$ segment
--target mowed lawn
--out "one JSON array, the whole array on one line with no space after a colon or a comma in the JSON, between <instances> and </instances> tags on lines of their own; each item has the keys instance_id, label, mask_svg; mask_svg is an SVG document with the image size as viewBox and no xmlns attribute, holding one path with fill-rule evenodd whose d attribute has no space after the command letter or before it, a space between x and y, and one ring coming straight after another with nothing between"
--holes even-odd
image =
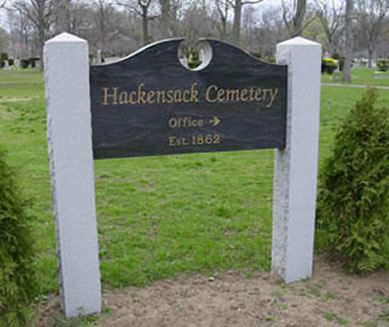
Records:
<instances>
[{"instance_id":1,"label":"mowed lawn","mask_svg":"<svg viewBox=\"0 0 389 327\"><path fill-rule=\"evenodd\" d=\"M242 269L248 274L254 270L270 270L273 155L273 150L261 150L119 159L95 161L95 179L101 273L104 287L118 287L130 285L143 285L152 280L171 277L180 272L197 272L212 274L229 269ZM42 293L57 290L56 277L55 238L51 200L46 137L46 128L42 74L31 71L24 73L14 72L0 72L0 146L8 152L8 162L17 170L19 184L31 203L30 210L38 255L36 266ZM334 136L344 117L363 93L363 89L328 86L322 88L320 146L320 167L330 154ZM381 90L379 104L389 106L389 91Z\"/></svg>"},{"instance_id":2,"label":"mowed lawn","mask_svg":"<svg viewBox=\"0 0 389 327\"><path fill-rule=\"evenodd\" d=\"M377 72L377 68L359 67L355 67L352 71L352 80L351 84L368 85L385 86L389 86L389 71L385 72ZM335 72L331 75L327 74L322 74L322 82L329 83L341 83L348 84L341 81L342 73L340 72Z\"/></svg>"}]
</instances>

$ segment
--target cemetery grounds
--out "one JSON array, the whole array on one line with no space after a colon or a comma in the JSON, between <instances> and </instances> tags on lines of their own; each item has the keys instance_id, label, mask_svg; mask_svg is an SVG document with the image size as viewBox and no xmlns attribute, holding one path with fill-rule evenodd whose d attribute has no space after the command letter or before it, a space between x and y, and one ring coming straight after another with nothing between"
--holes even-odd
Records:
<instances>
[{"instance_id":1,"label":"cemetery grounds","mask_svg":"<svg viewBox=\"0 0 389 327\"><path fill-rule=\"evenodd\" d=\"M31 202L30 211L38 255L35 263L41 295L36 298L37 312L33 326L261 326L362 326L369 327L389 325L389 272L383 271L361 276L353 275L341 269L339 264L324 255L317 239L313 279L286 285L270 275L273 150L247 151L134 158L95 161L95 175L100 265L103 290L103 314L65 321L60 311L56 279L55 238L52 213L46 137L46 124L42 74L34 70L10 70L0 72L0 146L6 149L8 161L17 171L19 184ZM362 94L362 88L323 86L321 95L320 168L330 154L334 136L342 120ZM389 79L368 79L369 72L365 68L356 72L364 84L389 85ZM381 89L379 104L389 106L389 90Z\"/></svg>"}]
</instances>

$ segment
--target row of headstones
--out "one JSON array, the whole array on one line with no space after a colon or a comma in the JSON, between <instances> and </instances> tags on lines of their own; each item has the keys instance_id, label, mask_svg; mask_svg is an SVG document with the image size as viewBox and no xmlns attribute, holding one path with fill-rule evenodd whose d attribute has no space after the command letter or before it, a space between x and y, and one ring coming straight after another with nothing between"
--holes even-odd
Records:
<instances>
[{"instance_id":1,"label":"row of headstones","mask_svg":"<svg viewBox=\"0 0 389 327\"><path fill-rule=\"evenodd\" d=\"M3 68L6 69L16 68L19 69L23 68L22 61L22 59L18 58L9 58L13 60L13 64L10 64L10 60L6 60L5 59ZM41 68L41 60L39 59L40 60L35 60L34 66L36 67L34 68Z\"/></svg>"},{"instance_id":2,"label":"row of headstones","mask_svg":"<svg viewBox=\"0 0 389 327\"><path fill-rule=\"evenodd\" d=\"M91 57L90 58L90 64L92 65L96 65L104 63L111 63L121 58L119 57L113 57L103 58L102 51L98 49L95 56ZM11 58L13 62L14 63L10 65L9 60L5 60L3 68L6 69L15 68L19 69L23 68L22 61L22 59L18 58ZM36 60L35 63L35 68L41 68L41 60Z\"/></svg>"}]
</instances>

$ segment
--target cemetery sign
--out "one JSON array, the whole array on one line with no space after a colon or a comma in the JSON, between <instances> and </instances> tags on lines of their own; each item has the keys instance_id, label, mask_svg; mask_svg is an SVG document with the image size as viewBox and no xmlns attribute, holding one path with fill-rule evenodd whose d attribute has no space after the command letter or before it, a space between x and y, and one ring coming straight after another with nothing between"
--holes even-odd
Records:
<instances>
[{"instance_id":1,"label":"cemetery sign","mask_svg":"<svg viewBox=\"0 0 389 327\"><path fill-rule=\"evenodd\" d=\"M61 305L66 317L73 317L102 311L94 179L94 159L133 156L265 148L276 148L274 166L273 189L272 272L288 282L312 277L319 125L321 45L299 37L278 44L276 54L278 65L260 62L236 47L210 39L204 49L204 62L195 70L184 69L178 57L178 51L181 40L168 40L153 44L116 63L89 68L88 42L71 34L63 33L46 42L44 50L45 60L45 86L48 145L56 237L58 278Z\"/></svg>"},{"instance_id":2,"label":"cemetery sign","mask_svg":"<svg viewBox=\"0 0 389 327\"><path fill-rule=\"evenodd\" d=\"M268 148L285 148L287 88L287 66L266 63L258 60L236 47L216 40L203 41L204 61L198 70L189 70L179 60L179 49L182 39L173 39L153 44L118 62L106 65L92 66L90 70L93 146L95 159L119 157L181 153Z\"/></svg>"}]
</instances>

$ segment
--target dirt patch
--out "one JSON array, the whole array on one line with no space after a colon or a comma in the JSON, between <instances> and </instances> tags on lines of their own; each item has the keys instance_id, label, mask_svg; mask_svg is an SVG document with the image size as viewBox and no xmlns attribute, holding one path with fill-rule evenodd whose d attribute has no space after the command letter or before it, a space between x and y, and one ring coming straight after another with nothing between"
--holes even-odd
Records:
<instances>
[{"instance_id":1,"label":"dirt patch","mask_svg":"<svg viewBox=\"0 0 389 327\"><path fill-rule=\"evenodd\" d=\"M101 327L122 326L156 327L227 326L241 327L252 326L302 327L335 326L361 326L374 327L389 326L389 272L380 272L364 276L354 276L346 274L337 267L320 260L315 263L314 277L306 281L285 285L267 273L258 274L249 278L238 272L228 272L212 278L199 275L182 275L172 280L159 281L142 288L133 287L104 291L103 298L104 312L96 324ZM59 300L57 296L51 295L46 303L40 307L41 316L32 326L53 326L55 320L62 319L59 307Z\"/></svg>"}]
</instances>

